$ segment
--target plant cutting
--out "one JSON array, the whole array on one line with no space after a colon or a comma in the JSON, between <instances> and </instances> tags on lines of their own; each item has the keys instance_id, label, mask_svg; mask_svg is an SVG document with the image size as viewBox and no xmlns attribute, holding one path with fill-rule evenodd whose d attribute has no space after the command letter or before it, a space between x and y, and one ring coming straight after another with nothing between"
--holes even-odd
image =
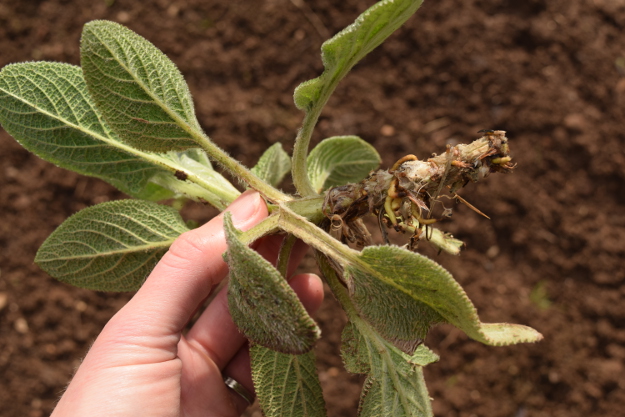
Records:
<instances>
[{"instance_id":1,"label":"plant cutting","mask_svg":"<svg viewBox=\"0 0 625 417\"><path fill-rule=\"evenodd\" d=\"M60 166L107 181L134 198L95 205L70 217L43 243L35 261L56 279L85 288L109 291L129 291L138 289L151 269L177 237L189 229L177 210L156 201L185 198L225 209L241 192L216 170L222 169L263 196L272 215L246 233L236 229L227 214L224 223L229 248L225 256L230 269L229 304L233 320L251 343L253 377L261 407L266 415L309 415L326 415L319 383L315 376L313 347L321 332L285 281L286 265L296 238L311 245L327 283L350 319L343 333L343 360L348 371L366 375L360 406L360 415L431 416L430 402L421 369L439 358L422 344L428 330L437 323L451 323L476 340L493 346L538 341L542 335L528 327L504 323L482 323L468 297L449 273L432 260L415 252L419 244L432 244L442 251L457 254L463 244L437 227L441 219L448 217L454 200L470 205L457 193L462 187L496 173L514 170L509 143L503 130L485 131L473 142L446 148L440 155L424 160L409 154L387 169L378 169L380 159L375 149L357 136L339 136L325 139L309 153L312 132L328 98L354 65L395 31L419 8L421 1L384 0L376 4L321 47L325 70L319 77L301 84L294 92L295 105L305 113L290 157L279 144L268 149L251 171L227 154L201 130L185 80L172 62L151 43L119 24L98 20L85 25L81 41L81 66L42 62L7 65L0 73L0 122L25 148ZM287 235L276 265L270 264L248 246L260 237L279 233ZM364 219L369 216L375 219L387 244L375 245ZM388 244L387 232L410 236L405 248ZM290 171L297 195L286 194L277 187ZM277 375L287 375L280 385L271 383Z\"/></svg>"}]
</instances>

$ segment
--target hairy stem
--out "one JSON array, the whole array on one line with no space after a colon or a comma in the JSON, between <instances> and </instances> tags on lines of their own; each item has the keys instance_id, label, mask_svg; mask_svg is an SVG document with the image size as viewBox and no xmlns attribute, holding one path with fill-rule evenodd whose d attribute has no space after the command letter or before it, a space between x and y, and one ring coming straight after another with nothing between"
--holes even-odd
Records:
<instances>
[{"instance_id":1,"label":"hairy stem","mask_svg":"<svg viewBox=\"0 0 625 417\"><path fill-rule=\"evenodd\" d=\"M350 319L357 315L355 307L347 291L327 257L321 251L315 251L315 256L320 269L329 287L347 314Z\"/></svg>"},{"instance_id":2,"label":"hairy stem","mask_svg":"<svg viewBox=\"0 0 625 417\"><path fill-rule=\"evenodd\" d=\"M294 184L298 192L302 196L312 196L317 194L309 180L307 173L307 162L308 150L313 131L321 111L321 108L309 111L304 119L302 127L299 131L295 141L292 159L292 176Z\"/></svg>"},{"instance_id":3,"label":"hairy stem","mask_svg":"<svg viewBox=\"0 0 625 417\"><path fill-rule=\"evenodd\" d=\"M307 159L310 142L314 129L323 108L334 91L339 82L350 70L351 65L338 72L335 77L327 82L321 90L318 98L314 102L311 108L307 110L302 126L296 138L293 151L292 162L292 175L294 184L299 194L304 197L318 195L312 186L307 174Z\"/></svg>"},{"instance_id":4,"label":"hairy stem","mask_svg":"<svg viewBox=\"0 0 625 417\"><path fill-rule=\"evenodd\" d=\"M237 178L245 182L252 188L256 190L268 199L274 202L279 202L288 201L292 199L289 195L284 194L256 176L240 163L231 157L223 150L216 145L206 136L190 128L189 131L207 154L214 160Z\"/></svg>"},{"instance_id":5,"label":"hairy stem","mask_svg":"<svg viewBox=\"0 0 625 417\"><path fill-rule=\"evenodd\" d=\"M249 230L240 234L239 239L243 244L248 245L260 238L269 234L277 232L279 230L278 227L279 216L276 214L274 214L264 220L260 223Z\"/></svg>"},{"instance_id":6,"label":"hairy stem","mask_svg":"<svg viewBox=\"0 0 625 417\"><path fill-rule=\"evenodd\" d=\"M266 235L277 232L281 229L287 232L290 230L301 229L295 234L295 238L299 238L311 244L310 240L316 241L319 240L324 241L333 246L339 245L344 246L338 241L332 238L316 226L313 222L317 222L324 218L321 210L321 206L323 201L322 197L307 199L298 199L287 202L279 206L273 205L269 205L271 215L253 228L245 232L242 232L239 238L243 243L248 244ZM281 227L286 222L288 227ZM327 235L327 239L322 235Z\"/></svg>"},{"instance_id":7,"label":"hairy stem","mask_svg":"<svg viewBox=\"0 0 625 417\"><path fill-rule=\"evenodd\" d=\"M278 257L276 268L285 279L288 279L288 269L290 258L291 253L294 246L298 239L293 234L288 234L284 239L282 243Z\"/></svg>"},{"instance_id":8,"label":"hairy stem","mask_svg":"<svg viewBox=\"0 0 625 417\"><path fill-rule=\"evenodd\" d=\"M280 210L278 226L283 230L294 235L323 253L331 255L333 259L339 259L345 263L358 263L358 252L350 248L334 238L305 218L295 213L285 206L281 206Z\"/></svg>"}]
</instances>

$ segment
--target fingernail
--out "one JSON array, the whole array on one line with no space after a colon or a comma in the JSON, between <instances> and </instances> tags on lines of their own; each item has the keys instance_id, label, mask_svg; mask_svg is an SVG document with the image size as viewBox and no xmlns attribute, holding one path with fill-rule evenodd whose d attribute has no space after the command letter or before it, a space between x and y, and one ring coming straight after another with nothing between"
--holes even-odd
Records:
<instances>
[{"instance_id":1,"label":"fingernail","mask_svg":"<svg viewBox=\"0 0 625 417\"><path fill-rule=\"evenodd\" d=\"M258 193L250 190L244 193L228 207L228 211L231 212L234 226L240 228L247 225L249 219L255 216L261 208L262 199Z\"/></svg>"}]
</instances>

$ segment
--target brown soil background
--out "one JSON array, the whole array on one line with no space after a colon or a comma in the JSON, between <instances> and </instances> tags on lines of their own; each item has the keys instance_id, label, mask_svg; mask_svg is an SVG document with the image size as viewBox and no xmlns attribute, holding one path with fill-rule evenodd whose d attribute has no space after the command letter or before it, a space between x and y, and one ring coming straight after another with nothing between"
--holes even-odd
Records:
<instances>
[{"instance_id":1,"label":"brown soil background","mask_svg":"<svg viewBox=\"0 0 625 417\"><path fill-rule=\"evenodd\" d=\"M411 21L355 68L333 96L319 123L315 140L334 135L357 134L380 150L386 167L408 152L425 157L451 143L472 141L480 128L506 129L518 167L514 174L493 176L482 184L468 186L462 195L493 218L489 221L460 206L444 228L468 243L461 257L435 256L463 285L485 322L501 321L528 324L546 335L543 343L505 347L487 347L473 341L449 325L433 329L426 343L442 357L424 371L437 416L622 416L625 405L625 261L625 33L625 2L613 0L504 0L428 0ZM121 22L152 41L174 61L188 80L202 125L215 141L250 167L268 145L281 141L289 151L303 114L292 103L292 89L322 72L319 49L323 40L353 21L372 1L209 0L172 1L2 0L0 7L0 64L41 59L78 64L81 25L96 18ZM81 208L125 196L105 183L61 170L24 151L6 132L0 130L0 416L47 416L85 351L109 318L128 300L130 294L104 294L73 288L51 279L32 263L37 248L58 224ZM325 336L316 349L330 416L354 416L361 377L344 374L338 354L339 332L345 319L330 295L318 317ZM189 207L186 216L203 222L212 214L200 207Z\"/></svg>"}]
</instances>

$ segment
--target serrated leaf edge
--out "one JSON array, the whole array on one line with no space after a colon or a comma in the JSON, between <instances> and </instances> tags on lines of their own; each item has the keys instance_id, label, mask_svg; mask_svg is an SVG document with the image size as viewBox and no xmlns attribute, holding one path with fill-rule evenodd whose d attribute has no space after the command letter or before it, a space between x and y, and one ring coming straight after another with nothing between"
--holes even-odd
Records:
<instances>
[{"instance_id":1,"label":"serrated leaf edge","mask_svg":"<svg viewBox=\"0 0 625 417\"><path fill-rule=\"evenodd\" d=\"M533 328L523 325L504 323L482 323L479 318L477 310L464 290L448 271L437 263L422 255L419 255L394 245L384 246L392 249L390 250L398 250L410 256L421 256L430 262L430 266L438 272L447 277L449 282L457 296L461 298L464 303L464 307L469 316L462 315L470 320L471 327L464 326L454 320L451 320L442 313L438 313L451 324L463 331L473 339L488 345L498 346L511 345L521 343L532 343L542 340L543 336ZM375 251L377 247L366 247L359 255L357 262L359 268L367 273L405 293L412 296L411 292L401 285L379 273L362 260L362 256L369 251ZM526 333L526 336L517 339L511 338L507 338L501 339L490 336L489 328L493 328L497 326L509 329L513 329ZM420 299L418 300L429 306L438 312L437 308Z\"/></svg>"}]
</instances>

